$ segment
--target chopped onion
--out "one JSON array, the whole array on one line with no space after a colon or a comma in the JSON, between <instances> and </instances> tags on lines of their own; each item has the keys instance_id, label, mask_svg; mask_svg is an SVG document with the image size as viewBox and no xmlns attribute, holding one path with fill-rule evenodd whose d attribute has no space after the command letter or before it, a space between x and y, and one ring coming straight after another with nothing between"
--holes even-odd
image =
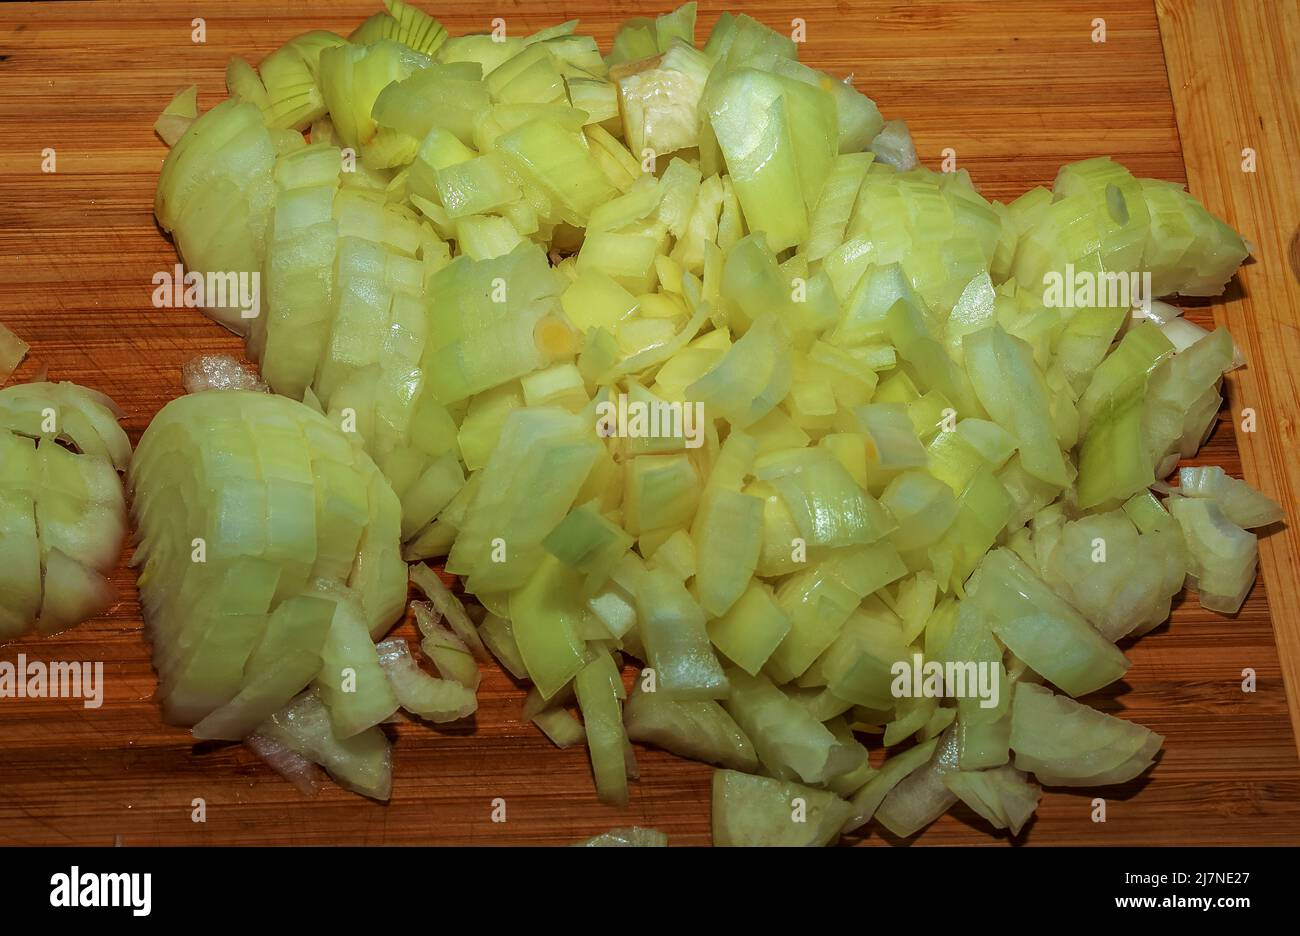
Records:
<instances>
[{"instance_id":1,"label":"chopped onion","mask_svg":"<svg viewBox=\"0 0 1300 936\"><path fill-rule=\"evenodd\" d=\"M1271 498L1252 488L1243 481L1231 477L1219 466L1200 467L1183 467L1179 473L1179 486L1175 489L1178 494L1191 497L1207 498L1216 502L1228 520L1245 529L1251 529L1282 521L1286 515L1279 504Z\"/></svg>"},{"instance_id":2,"label":"chopped onion","mask_svg":"<svg viewBox=\"0 0 1300 936\"><path fill-rule=\"evenodd\" d=\"M0 594L0 639L18 638L34 630L41 635L55 634L102 614L117 598L106 577L118 561L127 526L125 497L117 470L130 456L130 442L117 421L120 410L104 395L73 384L37 382L0 388Z\"/></svg>"},{"instance_id":3,"label":"chopped onion","mask_svg":"<svg viewBox=\"0 0 1300 936\"><path fill-rule=\"evenodd\" d=\"M1228 519L1216 501L1197 497L1172 497L1166 504L1182 531L1190 556L1189 577L1196 585L1199 601L1202 607L1228 614L1237 613L1254 582L1258 558L1258 538Z\"/></svg>"},{"instance_id":4,"label":"chopped onion","mask_svg":"<svg viewBox=\"0 0 1300 936\"><path fill-rule=\"evenodd\" d=\"M192 85L177 92L155 123L154 129L168 146L174 146L190 127L198 116L197 99L197 85Z\"/></svg>"},{"instance_id":5,"label":"chopped onion","mask_svg":"<svg viewBox=\"0 0 1300 936\"><path fill-rule=\"evenodd\" d=\"M487 649L479 635L478 630L466 612L464 605L443 583L436 573L423 563L415 563L410 568L411 581L425 593L438 613L450 626L453 631L465 644L479 661L488 660Z\"/></svg>"},{"instance_id":6,"label":"chopped onion","mask_svg":"<svg viewBox=\"0 0 1300 936\"><path fill-rule=\"evenodd\" d=\"M251 734L244 739L244 744L279 774L293 784L295 788L305 795L316 795L325 779L325 773L319 766L289 747L271 738L256 734Z\"/></svg>"},{"instance_id":7,"label":"chopped onion","mask_svg":"<svg viewBox=\"0 0 1300 936\"><path fill-rule=\"evenodd\" d=\"M758 760L750 740L723 707L713 700L686 701L674 699L664 693L642 691L639 683L633 687L624 709L624 718L629 739L660 747L685 757L751 773L758 767Z\"/></svg>"},{"instance_id":8,"label":"chopped onion","mask_svg":"<svg viewBox=\"0 0 1300 936\"><path fill-rule=\"evenodd\" d=\"M817 846L830 844L837 838L851 810L850 805L830 791L822 790L787 781L722 769L714 772L712 799L712 823L713 841L716 846ZM797 809L801 817L800 821L791 821Z\"/></svg>"},{"instance_id":9,"label":"chopped onion","mask_svg":"<svg viewBox=\"0 0 1300 936\"><path fill-rule=\"evenodd\" d=\"M1133 313L1133 318L1146 318L1151 320L1159 326L1164 326L1183 316L1183 309L1158 299L1151 298L1147 308L1134 308Z\"/></svg>"},{"instance_id":10,"label":"chopped onion","mask_svg":"<svg viewBox=\"0 0 1300 936\"><path fill-rule=\"evenodd\" d=\"M28 352L29 346L8 328L0 323L0 386L6 381L17 368Z\"/></svg>"},{"instance_id":11,"label":"chopped onion","mask_svg":"<svg viewBox=\"0 0 1300 936\"><path fill-rule=\"evenodd\" d=\"M428 603L414 601L412 608L423 636L421 647L425 656L430 659L443 677L454 680L472 691L477 689L481 676L478 664L467 643L452 629L443 625L441 613Z\"/></svg>"},{"instance_id":12,"label":"chopped onion","mask_svg":"<svg viewBox=\"0 0 1300 936\"><path fill-rule=\"evenodd\" d=\"M987 770L949 772L943 775L943 783L968 806L998 829L1007 828L1016 837L1036 809L1041 795L1041 788L1029 780L1029 775L1009 764Z\"/></svg>"},{"instance_id":13,"label":"chopped onion","mask_svg":"<svg viewBox=\"0 0 1300 936\"><path fill-rule=\"evenodd\" d=\"M1177 184L1139 178L1105 156L1062 166L1053 184L1004 204L982 196L967 171L933 172L919 164L910 132L852 86L798 61L798 44L747 16L722 15L697 47L695 5L622 25L607 56L570 22L523 37L451 36L432 18L395 0L347 37L312 30L251 65L234 56L225 69L229 99L200 115L192 88L175 98L157 127L172 146L159 179L155 213L193 273L260 273L267 281L257 316L214 296L209 313L247 336L247 353L272 391L302 403L268 421L248 420L272 397L230 388L157 417L137 455L143 596L167 715L215 736L238 737L283 704L305 706L303 749L373 796L383 791L375 731L400 705L435 721L469 715L488 650L529 690L523 713L560 747L586 742L600 799L622 804L638 771L632 739L715 764L716 841L821 845L877 816L896 835L914 835L959 798L993 825L1019 833L1038 804L1038 782L1112 782L1146 768L1161 739L1049 695L1040 680L1079 696L1117 681L1130 665L1115 643L1157 627L1189 577L1207 607L1234 611L1255 577L1255 538L1239 526L1276 521L1280 508L1217 474L1186 475L1167 512L1151 494L1217 423L1222 375L1243 360L1225 330L1208 333L1154 295L1219 295L1250 247ZM899 692L890 674L919 655L923 663L981 663L1016 688L987 710L970 698ZM423 650L441 677L425 675L404 641L381 643L414 582L428 599L413 605ZM0 516L0 573L38 537L25 501ZM51 628L105 596L57 557L48 567L78 607L50 605ZM250 387L251 374L219 357L186 368L187 388ZM854 730L881 732L890 754L874 769ZM187 536L218 542L207 564L188 562ZM1150 297L1115 291L1135 269L1150 274ZM630 699L619 675L625 654L645 668ZM27 564L22 593L39 604L40 571ZM130 453L76 429L119 466ZM807 823L791 829L788 797L811 808ZM463 606L449 575L482 605Z\"/></svg>"},{"instance_id":14,"label":"chopped onion","mask_svg":"<svg viewBox=\"0 0 1300 936\"><path fill-rule=\"evenodd\" d=\"M911 170L918 165L916 150L905 121L901 120L890 120L885 122L884 127L871 143L871 149L879 160L892 166L901 172Z\"/></svg>"},{"instance_id":15,"label":"chopped onion","mask_svg":"<svg viewBox=\"0 0 1300 936\"><path fill-rule=\"evenodd\" d=\"M586 733L584 725L570 712L562 708L548 708L533 714L531 721L559 748L563 749L586 742Z\"/></svg>"},{"instance_id":16,"label":"chopped onion","mask_svg":"<svg viewBox=\"0 0 1300 936\"><path fill-rule=\"evenodd\" d=\"M1162 740L1160 736L1141 726L1103 713L1037 685L1025 683L1016 687L1012 704L1011 745L1016 754L1015 767L1034 773L1046 786L1087 786L1122 783L1134 778L1150 766Z\"/></svg>"},{"instance_id":17,"label":"chopped onion","mask_svg":"<svg viewBox=\"0 0 1300 936\"><path fill-rule=\"evenodd\" d=\"M1175 318L1160 324L1160 330L1171 341L1177 352L1182 352L1211 332L1185 319ZM1234 341L1232 348L1232 359L1224 373L1245 366L1245 357Z\"/></svg>"},{"instance_id":18,"label":"chopped onion","mask_svg":"<svg viewBox=\"0 0 1300 936\"><path fill-rule=\"evenodd\" d=\"M378 800L387 800L391 792L391 754L389 742L381 729L374 727L345 739L334 734L330 713L314 690L304 693L261 725L254 734L278 744L324 767L333 779L346 788Z\"/></svg>"},{"instance_id":19,"label":"chopped onion","mask_svg":"<svg viewBox=\"0 0 1300 936\"><path fill-rule=\"evenodd\" d=\"M197 392L174 400L157 415L142 437L130 470L143 613L156 667L165 718L172 724L195 725L212 718L202 729L226 737L257 727L246 720L285 705L311 681L316 684L340 738L346 740L387 718L398 706L380 669L373 643L401 613L406 599L406 570L399 557L399 503L371 460L328 419L285 397L239 390Z\"/></svg>"},{"instance_id":20,"label":"chopped onion","mask_svg":"<svg viewBox=\"0 0 1300 936\"><path fill-rule=\"evenodd\" d=\"M900 837L912 836L945 812L958 798L944 782L945 775L958 770L958 753L959 733L955 726L949 728L939 740L930 759L921 767L909 774L891 789L876 811L875 818L891 832Z\"/></svg>"},{"instance_id":21,"label":"chopped onion","mask_svg":"<svg viewBox=\"0 0 1300 936\"><path fill-rule=\"evenodd\" d=\"M449 722L468 717L478 708L474 691L453 680L435 679L422 671L410 653L405 640L392 638L377 645L380 663L393 687L402 708L422 718L437 723Z\"/></svg>"}]
</instances>

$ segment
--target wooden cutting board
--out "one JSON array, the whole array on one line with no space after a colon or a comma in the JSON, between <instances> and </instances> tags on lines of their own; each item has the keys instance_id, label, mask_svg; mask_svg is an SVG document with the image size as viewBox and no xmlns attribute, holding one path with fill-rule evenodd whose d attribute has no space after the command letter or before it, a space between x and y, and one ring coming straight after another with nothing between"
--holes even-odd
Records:
<instances>
[{"instance_id":1,"label":"wooden cutting board","mask_svg":"<svg viewBox=\"0 0 1300 936\"><path fill-rule=\"evenodd\" d=\"M1228 318L1252 366L1233 380L1231 400L1199 461L1243 469L1233 428L1244 406L1258 410L1258 432L1243 435L1247 475L1293 505L1297 393L1287 352L1296 351L1297 289L1286 251L1297 222L1295 64L1282 45L1299 34L1294 1L1154 5L1130 0L886 3L766 2L735 5L784 30L799 16L807 26L803 60L854 80L890 116L909 120L924 162L936 170L948 146L989 197L1008 199L1051 180L1061 162L1110 153L1138 174L1186 182L1260 248L1228 302L1195 309L1193 319ZM123 566L113 578L122 600L106 617L53 639L0 647L0 659L103 661L107 688L103 707L89 711L74 700L0 700L0 844L430 843L451 844L567 843L619 825L657 826L682 845L709 842L709 768L653 751L638 751L642 776L623 810L597 804L584 750L559 751L516 718L524 693L494 666L487 669L474 724L440 731L410 724L395 728L393 800L382 806L334 788L306 799L237 744L195 744L185 731L161 725L131 574ZM238 341L193 311L152 309L150 277L176 260L152 218L153 188L165 150L151 124L176 89L197 82L204 109L224 97L223 68L231 52L255 61L295 34L316 27L346 33L378 4L335 0L207 0L202 4L127 0L113 3L3 4L0 21L0 320L33 345L20 378L38 371L107 391L124 407L133 441L160 406L180 392L179 367L196 353L241 351ZM1182 600L1171 622L1130 649L1129 678L1089 700L1166 735L1163 758L1144 779L1120 787L1046 795L1025 843L1300 843L1300 772L1282 673L1300 674L1295 525L1265 541L1263 576L1237 617L1221 618ZM649 2L531 1L501 5L508 32L519 35L575 16L607 47L618 19L664 11ZM922 843L1006 843L959 807L921 834ZM453 33L490 29L491 7L459 0L431 9ZM1259 171L1243 177L1236 154L1247 145L1258 150ZM701 37L724 6L709 1L701 12ZM205 16L206 42L192 42L192 16ZM1093 822L1094 796L1106 796L1106 822ZM45 149L54 149L57 172L41 172ZM492 822L494 800L505 800L507 822ZM1246 668L1258 676L1256 692L1241 691ZM854 840L885 842L876 830ZM199 798L207 821L192 821Z\"/></svg>"}]
</instances>

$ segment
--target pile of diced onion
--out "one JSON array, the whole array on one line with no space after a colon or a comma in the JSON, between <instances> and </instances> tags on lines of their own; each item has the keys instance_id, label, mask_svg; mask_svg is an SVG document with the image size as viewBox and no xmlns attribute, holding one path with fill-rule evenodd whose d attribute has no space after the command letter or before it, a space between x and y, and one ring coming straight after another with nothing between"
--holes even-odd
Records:
<instances>
[{"instance_id":1,"label":"pile of diced onion","mask_svg":"<svg viewBox=\"0 0 1300 936\"><path fill-rule=\"evenodd\" d=\"M144 593L166 713L204 737L242 738L308 790L317 763L354 790L387 797L390 753L380 725L398 709L439 722L472 713L479 663L489 652L529 689L522 713L561 747L585 743L601 800L627 804L637 741L715 765L713 832L717 844L826 844L874 819L898 837L913 835L959 801L993 826L1019 835L1047 787L1129 782L1152 765L1161 736L1076 700L1121 679L1130 664L1117 644L1159 626L1186 582L1215 611L1235 613L1255 579L1256 529L1282 519L1278 506L1216 468L1174 470L1213 429L1223 372L1242 363L1229 336L1184 322L1175 306L1112 291L1134 271L1149 274L1153 296L1218 295L1248 252L1241 238L1176 185L1134 176L1105 157L1073 164L1008 205L983 198L966 175L920 168L906 130L851 85L797 61L795 42L746 16L723 15L697 47L694 6L624 24L606 55L571 22L528 36L450 35L421 10L392 0L348 37L309 31L253 66L231 59L225 100L199 115L194 88L178 94L156 126L172 148L160 175L155 212L192 273L259 273L262 309L247 318L236 294L206 298L210 315L241 334L271 393L206 389L167 406L144 436L132 472ZM414 604L430 675L401 640L383 640L403 608L406 576L399 554L430 601ZM914 671L979 673L999 690L992 696L898 687ZM468 610L423 561L440 561L474 599ZM660 841L635 828L592 843Z\"/></svg>"}]
</instances>

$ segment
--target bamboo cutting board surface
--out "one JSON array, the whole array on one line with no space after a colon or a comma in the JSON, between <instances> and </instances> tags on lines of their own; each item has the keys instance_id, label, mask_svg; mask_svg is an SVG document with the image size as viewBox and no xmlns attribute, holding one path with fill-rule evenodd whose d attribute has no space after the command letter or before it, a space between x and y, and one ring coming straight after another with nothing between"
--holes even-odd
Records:
<instances>
[{"instance_id":1,"label":"bamboo cutting board surface","mask_svg":"<svg viewBox=\"0 0 1300 936\"><path fill-rule=\"evenodd\" d=\"M1109 153L1139 175L1185 181L1261 249L1261 261L1242 275L1243 295L1223 307L1192 310L1195 321L1226 317L1253 366L1231 385L1229 404L1199 461L1242 472L1233 423L1242 406L1259 406L1259 434L1245 439L1247 476L1289 500L1298 478L1285 459L1295 426L1294 378L1279 352L1296 346L1297 293L1285 255L1298 215L1286 148L1296 140L1294 67L1279 44L1295 32L1294 4L1259 0L1230 15L1210 6L1122 0L886 3L774 2L730 4L783 29L797 16L807 22L803 61L855 79L887 115L909 120L923 161L936 170L947 146L988 197L1007 199L1052 179L1061 162ZM558 750L517 717L524 693L494 665L487 667L474 724L440 731L406 723L395 728L393 800L382 806L333 788L304 798L239 745L195 744L186 731L161 725L131 574L123 566L112 579L122 599L106 617L48 641L21 641L0 648L0 659L104 661L106 687L103 708L88 711L76 700L0 700L0 844L560 844L621 825L656 826L681 845L708 843L710 768L655 751L638 750L641 773L626 809L598 805L584 749ZM133 442L160 406L180 392L179 367L196 353L241 351L238 341L194 311L152 309L150 277L176 260L152 218L153 187L165 150L151 123L176 89L197 82L203 109L223 98L225 58L237 52L252 62L307 28L350 32L378 3L207 0L202 4L127 0L121 3L0 5L0 319L33 346L20 378L47 366L52 379L77 381L107 392L125 408ZM1128 649L1134 664L1126 680L1088 700L1167 736L1155 771L1125 786L1047 795L1023 840L1030 844L1300 844L1300 774L1282 672L1299 673L1295 540L1289 531L1265 542L1265 571L1238 617L1226 620L1181 600L1170 624ZM535 0L493 8L460 2L424 6L455 34L486 29L498 14L515 35L578 16L606 49L618 20L665 11L653 3ZM1258 175L1239 180L1224 160L1239 144L1223 120L1249 135L1269 79L1283 83L1248 145L1262 148ZM919 836L922 843L1002 843L968 810L958 807ZM1275 55L1244 65L1242 47L1267 40ZM1237 68L1243 77L1220 85L1197 70ZM699 17L702 36L724 6L706 2ZM1203 34L1221 17L1233 20L1227 39ZM194 15L205 16L206 43L190 41ZM1092 822L1093 796L1106 796L1106 823ZM40 171L45 148L56 150L57 172ZM1242 692L1243 669L1257 673L1257 692ZM495 799L506 800L506 822L491 821ZM1092 41L1096 18L1105 19L1106 42ZM206 822L191 818L198 798L206 803ZM887 841L875 828L853 841Z\"/></svg>"}]
</instances>

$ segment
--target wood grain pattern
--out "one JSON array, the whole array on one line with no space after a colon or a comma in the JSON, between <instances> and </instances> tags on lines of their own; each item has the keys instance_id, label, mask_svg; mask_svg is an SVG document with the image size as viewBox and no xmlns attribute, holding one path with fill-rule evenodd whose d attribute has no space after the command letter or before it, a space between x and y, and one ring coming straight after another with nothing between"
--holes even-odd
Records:
<instances>
[{"instance_id":1,"label":"wood grain pattern","mask_svg":"<svg viewBox=\"0 0 1300 936\"><path fill-rule=\"evenodd\" d=\"M1293 149L1300 137L1300 55L1300 3L1295 0L1254 0L1237 3L1160 2L1157 6L1190 190L1255 245L1253 260L1239 273L1239 286L1226 301L1214 305L1214 318L1237 337L1251 367L1230 374L1227 395L1235 420L1244 476L1288 508L1288 524L1261 541L1261 561L1270 584L1272 617L1288 695L1293 727L1300 736L1300 522L1300 462L1296 457L1300 433L1300 328L1300 172ZM1246 409L1255 411L1258 431L1243 431ZM1248 149L1254 150L1254 171L1245 171Z\"/></svg>"},{"instance_id":2,"label":"wood grain pattern","mask_svg":"<svg viewBox=\"0 0 1300 936\"><path fill-rule=\"evenodd\" d=\"M524 693L494 666L486 671L473 730L397 726L393 801L381 806L335 789L304 799L239 745L195 745L186 732L160 724L131 575L123 567L113 578L123 600L107 617L49 641L26 641L0 648L0 659L99 660L106 664L106 702L96 711L71 700L0 700L0 844L100 843L491 844L570 842L616 825L638 824L667 830L676 844L707 844L709 768L654 751L639 751L642 776L624 810L597 804L584 750L558 751L516 717ZM237 341L195 313L151 308L149 277L174 263L174 253L151 219L153 187L165 149L151 133L152 120L177 88L197 82L203 108L222 97L224 61L234 51L253 61L305 28L347 31L376 8L372 2L126 1L116 4L0 5L0 319L34 346L24 376L46 365L55 378L77 380L111 393L126 409L133 439L162 404L179 392L179 366L197 352L240 350ZM856 79L888 115L908 118L924 161L937 168L941 148L952 146L988 196L1007 198L1052 179L1060 162L1108 153L1140 174L1185 181L1154 6L1122 0L890 3L731 3L779 27L798 15L808 23L804 60ZM1229 621L1182 602L1170 623L1133 647L1130 677L1089 701L1148 725L1168 738L1155 772L1132 784L1106 789L1108 822L1091 822L1091 792L1049 793L1024 839L1028 844L1211 843L1300 843L1300 776L1265 593L1275 571L1269 567L1240 614ZM530 0L493 7L455 1L432 10L454 33L484 29L497 14L517 33L577 16L606 48L616 21L664 9L650 2ZM919 836L922 843L1000 843L971 812L958 808ZM1241 469L1230 427L1219 426L1200 460ZM1258 692L1243 695L1239 683L1245 666L1258 672ZM190 42L190 19L205 16L207 43ZM40 173L41 150L57 149L58 172ZM507 823L490 822L492 798L507 799ZM707 30L724 4L703 3L700 27ZM1107 19L1107 42L1091 42L1091 20ZM193 798L207 800L207 823L191 822ZM856 841L887 841L875 830ZM1273 312L1294 321L1295 306Z\"/></svg>"}]
</instances>

